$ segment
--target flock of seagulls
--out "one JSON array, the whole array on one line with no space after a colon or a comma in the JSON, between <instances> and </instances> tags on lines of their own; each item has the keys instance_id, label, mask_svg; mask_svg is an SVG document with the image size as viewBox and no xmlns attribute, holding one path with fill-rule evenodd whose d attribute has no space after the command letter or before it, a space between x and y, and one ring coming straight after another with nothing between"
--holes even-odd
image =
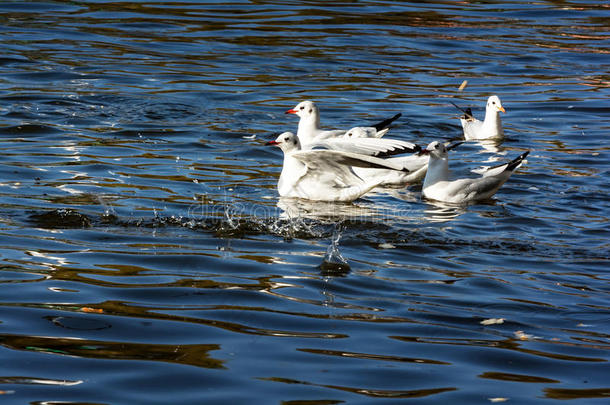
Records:
<instances>
[{"instance_id":1,"label":"flock of seagulls","mask_svg":"<svg viewBox=\"0 0 610 405\"><path fill-rule=\"evenodd\" d=\"M436 141L432 142L424 149L412 143L383 137L389 131L391 124L402 115L397 114L374 125L357 127L346 130L330 130L321 128L319 109L313 101L305 100L290 109L285 114L296 114L299 118L297 133L285 132L266 144L279 147L284 155L282 171L278 183L278 192L281 197L293 197L318 201L351 202L377 187L394 186L406 186L423 181L422 192L423 198L451 204L467 204L488 199L494 195L526 158L529 151L523 153L512 161L486 170L480 177L451 179L447 152L463 142L451 145ZM505 111L498 96L492 94L487 101L485 117L482 122L474 117L470 108L463 109L454 104L464 115L460 117L465 140L501 139L504 135L499 114Z\"/></svg>"}]
</instances>

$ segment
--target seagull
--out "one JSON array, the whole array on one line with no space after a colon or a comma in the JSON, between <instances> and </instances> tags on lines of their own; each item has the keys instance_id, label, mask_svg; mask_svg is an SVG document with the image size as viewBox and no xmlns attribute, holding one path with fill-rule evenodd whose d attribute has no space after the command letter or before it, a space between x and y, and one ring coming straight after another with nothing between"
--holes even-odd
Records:
<instances>
[{"instance_id":1,"label":"seagull","mask_svg":"<svg viewBox=\"0 0 610 405\"><path fill-rule=\"evenodd\" d=\"M297 136L299 137L300 142L304 145L317 141L342 136L346 134L346 130L324 130L320 128L320 123L319 110L315 103L309 100L306 100L299 103L293 108L286 111L286 114L296 114L300 118L298 126ZM394 121L403 115L399 113L394 116L371 126L370 132L374 134L387 128ZM386 133L384 131L379 137Z\"/></svg>"},{"instance_id":2,"label":"seagull","mask_svg":"<svg viewBox=\"0 0 610 405\"><path fill-rule=\"evenodd\" d=\"M385 128L378 130L374 127L354 127L349 130L342 135L342 138L346 139L367 138L380 138L384 136L389 130L389 128Z\"/></svg>"},{"instance_id":3,"label":"seagull","mask_svg":"<svg viewBox=\"0 0 610 405\"><path fill-rule=\"evenodd\" d=\"M493 95L488 98L484 121L480 121L474 117L470 108L464 110L454 103L452 103L455 107L462 111L464 114L460 119L464 133L465 140L478 140L485 139L502 138L504 134L499 113L501 112L505 113L505 111L498 96Z\"/></svg>"},{"instance_id":4,"label":"seagull","mask_svg":"<svg viewBox=\"0 0 610 405\"><path fill-rule=\"evenodd\" d=\"M509 178L515 169L519 167L530 151L525 152L510 162L489 169L479 178L466 178L450 181L449 175L447 148L443 143L434 140L422 153L430 156L427 172L423 183L422 194L425 198L453 204L464 204L487 199L494 195L498 190Z\"/></svg>"},{"instance_id":5,"label":"seagull","mask_svg":"<svg viewBox=\"0 0 610 405\"><path fill-rule=\"evenodd\" d=\"M275 140L267 142L266 145L276 145L284 152L283 168L278 183L278 192L281 197L294 197L318 201L327 201L350 202L365 194L380 184L382 180L366 181L356 175L352 169L353 166L361 167L378 168L398 170L407 170L400 166L376 157L334 150L302 150L299 138L291 132L283 132Z\"/></svg>"}]
</instances>

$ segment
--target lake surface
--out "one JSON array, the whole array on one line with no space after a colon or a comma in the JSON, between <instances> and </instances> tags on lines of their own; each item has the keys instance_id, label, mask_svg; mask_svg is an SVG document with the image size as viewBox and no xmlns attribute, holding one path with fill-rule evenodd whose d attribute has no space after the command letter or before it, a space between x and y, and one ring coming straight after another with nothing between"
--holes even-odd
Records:
<instances>
[{"instance_id":1,"label":"lake surface","mask_svg":"<svg viewBox=\"0 0 610 405\"><path fill-rule=\"evenodd\" d=\"M610 395L610 181L610 6L595 1L481 2L316 1L166 2L8 2L0 3L0 337L0 402L8 404L330 404L411 403L606 404ZM421 186L380 190L348 205L279 200L276 188L282 160L281 151L263 145L282 131L296 131L297 118L283 113L306 98L318 102L324 127L349 128L403 113L387 136L426 145L433 140L460 139L461 129L452 101L482 118L488 95L499 95L507 112L502 117L507 139L499 144L464 143L450 155L452 169L465 177L473 169L505 162L530 149L530 157L491 201L464 207L444 207L421 200Z\"/></svg>"}]
</instances>

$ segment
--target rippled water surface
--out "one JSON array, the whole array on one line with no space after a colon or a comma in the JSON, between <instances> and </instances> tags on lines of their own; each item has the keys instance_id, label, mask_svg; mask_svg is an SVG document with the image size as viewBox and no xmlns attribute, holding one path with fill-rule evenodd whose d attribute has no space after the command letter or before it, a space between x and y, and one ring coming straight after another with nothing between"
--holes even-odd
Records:
<instances>
[{"instance_id":1,"label":"rippled water surface","mask_svg":"<svg viewBox=\"0 0 610 405\"><path fill-rule=\"evenodd\" d=\"M0 358L0 402L20 404L183 404L234 403L287 404L450 403L455 404L606 403L610 397L609 204L610 144L610 9L605 2L582 1L492 2L425 1L293 2L278 1L206 2L8 2L0 3ZM380 190L348 205L278 200L276 185L282 162L280 150L263 146L279 132L296 130L297 118L283 113L305 98L319 103L323 125L346 128L403 113L388 136L419 143L460 138L461 130L452 101L482 117L488 95L499 94L507 111L502 117L507 137L501 144L465 143L450 154L452 168L459 173L505 161L529 149L529 159L491 201L464 207L443 207L421 200L421 186Z\"/></svg>"}]
</instances>

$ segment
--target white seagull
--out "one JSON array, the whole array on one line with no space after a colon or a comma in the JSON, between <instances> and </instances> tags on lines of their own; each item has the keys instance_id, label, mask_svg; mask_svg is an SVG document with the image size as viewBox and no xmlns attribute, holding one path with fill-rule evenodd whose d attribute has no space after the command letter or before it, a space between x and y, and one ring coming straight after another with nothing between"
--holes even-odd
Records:
<instances>
[{"instance_id":1,"label":"white seagull","mask_svg":"<svg viewBox=\"0 0 610 405\"><path fill-rule=\"evenodd\" d=\"M515 159L505 164L488 169L480 178L467 178L449 181L448 155L446 146L436 140L421 152L430 156L427 172L423 183L422 194L425 198L453 204L463 204L487 199L494 195L498 190L509 178L515 169L519 167L530 151L525 152Z\"/></svg>"},{"instance_id":2,"label":"white seagull","mask_svg":"<svg viewBox=\"0 0 610 405\"><path fill-rule=\"evenodd\" d=\"M341 136L346 134L346 130L323 130L320 126L320 121L319 110L315 103L309 100L306 100L299 103L293 108L286 111L286 114L296 114L300 118L297 132L300 142L304 145L318 141ZM370 134L377 134L377 132L388 128L390 124L401 116L400 112L393 117L382 121L369 127ZM383 136L384 132L375 137Z\"/></svg>"},{"instance_id":3,"label":"white seagull","mask_svg":"<svg viewBox=\"0 0 610 405\"><path fill-rule=\"evenodd\" d=\"M345 139L366 138L380 138L384 136L388 132L390 128L386 127L379 130L375 127L355 127L350 129L341 136Z\"/></svg>"},{"instance_id":4,"label":"white seagull","mask_svg":"<svg viewBox=\"0 0 610 405\"><path fill-rule=\"evenodd\" d=\"M506 113L498 96L493 95L488 98L484 121L480 121L473 116L470 108L465 110L452 103L455 107L461 110L465 114L460 119L466 141L467 140L497 139L503 137L504 133L501 125L500 112Z\"/></svg>"},{"instance_id":5,"label":"white seagull","mask_svg":"<svg viewBox=\"0 0 610 405\"><path fill-rule=\"evenodd\" d=\"M301 150L301 145L298 137L290 132L283 132L275 140L267 142L267 145L274 145L280 147L284 154L283 168L278 183L278 192L281 197L295 197L318 201L332 201L349 202L358 198L380 184L381 180L367 181L360 178L352 171L352 166L401 170L406 170L399 166L380 158L335 150Z\"/></svg>"}]
</instances>

